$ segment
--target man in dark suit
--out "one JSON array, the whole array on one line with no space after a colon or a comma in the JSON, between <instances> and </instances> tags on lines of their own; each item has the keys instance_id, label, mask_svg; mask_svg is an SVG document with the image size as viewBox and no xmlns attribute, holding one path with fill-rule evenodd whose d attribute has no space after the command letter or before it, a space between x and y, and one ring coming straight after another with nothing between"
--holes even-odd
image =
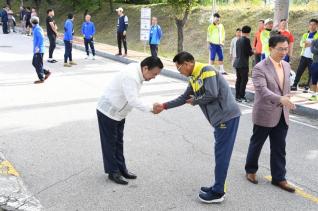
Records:
<instances>
[{"instance_id":1,"label":"man in dark suit","mask_svg":"<svg viewBox=\"0 0 318 211\"><path fill-rule=\"evenodd\" d=\"M234 62L234 68L236 68L236 75L237 77L235 86L236 92L236 100L239 102L243 102L241 101L247 102L245 95L246 86L248 81L249 67L249 57L253 55L253 53L249 37L249 35L251 31L251 27L245 25L242 29L242 37L237 40L236 45L236 58Z\"/></svg>"},{"instance_id":2,"label":"man in dark suit","mask_svg":"<svg viewBox=\"0 0 318 211\"><path fill-rule=\"evenodd\" d=\"M289 47L287 38L279 35L278 36L274 36L269 39L270 56L256 65L253 71L253 82L255 89L255 95L253 111L253 121L254 125L253 130L253 134L250 141L245 167L247 180L255 184L259 183L257 182L256 173L258 169L258 161L262 147L268 136L270 140L270 147L271 151L270 158L270 163L272 180L272 184L281 188L289 192L295 192L295 188L288 184L285 177L286 173L286 150L285 152L286 143L285 139L288 131L289 117L289 109L295 109L295 105L290 101L290 82L289 77L291 68L289 64L282 60L288 52Z\"/></svg>"}]
</instances>

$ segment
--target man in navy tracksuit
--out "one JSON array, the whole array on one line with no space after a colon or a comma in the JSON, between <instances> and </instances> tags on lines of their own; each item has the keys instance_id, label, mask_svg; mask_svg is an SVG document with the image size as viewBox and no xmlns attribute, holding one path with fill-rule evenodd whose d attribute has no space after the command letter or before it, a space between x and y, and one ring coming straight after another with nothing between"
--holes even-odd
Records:
<instances>
[{"instance_id":1,"label":"man in navy tracksuit","mask_svg":"<svg viewBox=\"0 0 318 211\"><path fill-rule=\"evenodd\" d=\"M64 42L65 46L64 63L64 67L71 67L72 65L76 65L76 63L72 61L72 44L73 40L74 26L73 24L74 18L73 14L69 14L68 17L69 18L65 21L64 28ZM67 63L68 61L69 59L69 63Z\"/></svg>"},{"instance_id":2,"label":"man in navy tracksuit","mask_svg":"<svg viewBox=\"0 0 318 211\"><path fill-rule=\"evenodd\" d=\"M158 24L157 17L153 17L152 20L152 24L149 35L149 42L151 53L151 54L153 57L157 57L158 51L158 46L160 43L161 38L162 36L162 32L161 28Z\"/></svg>"},{"instance_id":3,"label":"man in navy tracksuit","mask_svg":"<svg viewBox=\"0 0 318 211\"><path fill-rule=\"evenodd\" d=\"M124 47L125 52L123 56L127 56L127 46L126 35L128 27L128 18L123 12L123 8L117 8L116 11L119 17L118 16L117 29L117 39L119 52L115 55L119 56L122 55L122 42Z\"/></svg>"},{"instance_id":4,"label":"man in navy tracksuit","mask_svg":"<svg viewBox=\"0 0 318 211\"><path fill-rule=\"evenodd\" d=\"M94 61L95 57L95 53L93 37L95 34L95 26L93 22L91 22L91 17L88 13L85 17L85 21L82 25L82 32L84 39L85 48L87 56L86 59L90 58L89 57L89 46L90 46L93 56L92 58Z\"/></svg>"},{"instance_id":5,"label":"man in navy tracksuit","mask_svg":"<svg viewBox=\"0 0 318 211\"><path fill-rule=\"evenodd\" d=\"M38 84L43 83L51 74L51 72L43 68L43 57L45 49L44 48L44 35L43 30L39 25L39 18L35 16L31 18L31 23L33 27L32 32L33 30L33 52L34 54L32 64L35 68L39 79L33 83Z\"/></svg>"},{"instance_id":6,"label":"man in navy tracksuit","mask_svg":"<svg viewBox=\"0 0 318 211\"><path fill-rule=\"evenodd\" d=\"M1 18L2 24L3 34L8 34L8 18L7 7L3 7L2 14L1 13Z\"/></svg>"},{"instance_id":7,"label":"man in navy tracksuit","mask_svg":"<svg viewBox=\"0 0 318 211\"><path fill-rule=\"evenodd\" d=\"M187 52L181 52L174 57L173 62L175 63L178 70L182 75L189 77L189 85L183 94L174 100L161 104L154 104L154 113L158 113L165 109L171 109L188 103L194 105L199 105L206 118L214 129L214 137L215 141L214 154L215 158L214 181L213 186L207 187L201 187L199 197L202 202L209 203L219 203L223 201L226 190L225 185L226 178L235 141L241 113L240 109L235 100L228 84L221 72L216 71L212 66L197 62L191 54Z\"/></svg>"}]
</instances>

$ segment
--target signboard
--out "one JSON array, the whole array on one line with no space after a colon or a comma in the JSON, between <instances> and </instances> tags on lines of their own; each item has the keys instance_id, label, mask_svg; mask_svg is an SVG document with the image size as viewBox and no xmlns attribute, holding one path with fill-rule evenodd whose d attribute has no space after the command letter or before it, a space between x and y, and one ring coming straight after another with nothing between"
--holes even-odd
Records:
<instances>
[{"instance_id":1,"label":"signboard","mask_svg":"<svg viewBox=\"0 0 318 211\"><path fill-rule=\"evenodd\" d=\"M151 8L141 8L141 12L140 27L140 40L143 41L148 41L149 39L149 34L151 26Z\"/></svg>"}]
</instances>

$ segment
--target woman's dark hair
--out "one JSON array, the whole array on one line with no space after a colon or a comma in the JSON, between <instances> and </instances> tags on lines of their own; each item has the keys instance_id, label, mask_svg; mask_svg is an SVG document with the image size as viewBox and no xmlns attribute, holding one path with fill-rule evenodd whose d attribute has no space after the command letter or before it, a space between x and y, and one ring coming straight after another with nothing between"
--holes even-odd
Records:
<instances>
[{"instance_id":1,"label":"woman's dark hair","mask_svg":"<svg viewBox=\"0 0 318 211\"><path fill-rule=\"evenodd\" d=\"M189 53L184 51L185 52L181 52L176 55L173 60L174 63L183 64L185 62L190 62L194 63L195 61L193 56Z\"/></svg>"},{"instance_id":2,"label":"woman's dark hair","mask_svg":"<svg viewBox=\"0 0 318 211\"><path fill-rule=\"evenodd\" d=\"M269 43L269 47L275 48L276 47L278 43L282 43L285 42L289 43L289 41L287 37L280 35L276 35L271 37L270 36Z\"/></svg>"},{"instance_id":3,"label":"woman's dark hair","mask_svg":"<svg viewBox=\"0 0 318 211\"><path fill-rule=\"evenodd\" d=\"M149 70L153 69L153 68L157 67L161 69L163 68L163 64L161 60L159 59L161 58L155 57L150 56L150 57L145 58L141 63L141 67L143 67L147 66Z\"/></svg>"}]
</instances>

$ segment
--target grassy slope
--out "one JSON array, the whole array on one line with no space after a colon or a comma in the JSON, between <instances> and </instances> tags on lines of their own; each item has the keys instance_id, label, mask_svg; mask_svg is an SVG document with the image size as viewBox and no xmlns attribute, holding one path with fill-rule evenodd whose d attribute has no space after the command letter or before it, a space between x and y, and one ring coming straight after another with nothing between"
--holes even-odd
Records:
<instances>
[{"instance_id":1,"label":"grassy slope","mask_svg":"<svg viewBox=\"0 0 318 211\"><path fill-rule=\"evenodd\" d=\"M229 59L229 50L230 41L234 34L235 29L244 25L248 25L252 26L252 36L255 31L258 20L273 17L273 8L262 6L253 6L246 4L236 4L238 5L219 6L218 10L222 17L222 21L226 29L225 64L226 68L230 70ZM211 13L210 8L205 7L201 7L195 9L185 27L185 32L184 49L193 53L198 60L204 62L208 61L208 53L206 41L206 30L209 23L209 18ZM164 37L160 46L159 52L160 56L172 58L176 51L177 42L176 27L170 9L165 5L146 5L152 8L152 15L158 17L159 23L163 29L164 33ZM306 6L292 6L290 10L289 27L295 37L294 56L299 57L300 50L299 43L301 35L307 30L308 19L317 17L318 4L311 4ZM117 18L116 14L109 14L108 3L103 3L101 10L91 11L92 17L97 29L96 41L100 42L104 42L109 44L116 45L116 22ZM114 7L122 6L129 18L128 41L128 48L135 50L144 51L144 43L139 40L140 9L144 5L121 5L115 4ZM64 1L57 1L60 2L49 6L44 2L41 7L41 15L45 14L46 8L50 7L55 8L56 18L60 31L62 31L63 22L68 12L73 10L71 7L62 3ZM76 34L80 36L80 25L83 19L83 11L76 11L75 29ZM293 69L297 69L298 59L292 63ZM44 25L44 20L41 24Z\"/></svg>"}]
</instances>

